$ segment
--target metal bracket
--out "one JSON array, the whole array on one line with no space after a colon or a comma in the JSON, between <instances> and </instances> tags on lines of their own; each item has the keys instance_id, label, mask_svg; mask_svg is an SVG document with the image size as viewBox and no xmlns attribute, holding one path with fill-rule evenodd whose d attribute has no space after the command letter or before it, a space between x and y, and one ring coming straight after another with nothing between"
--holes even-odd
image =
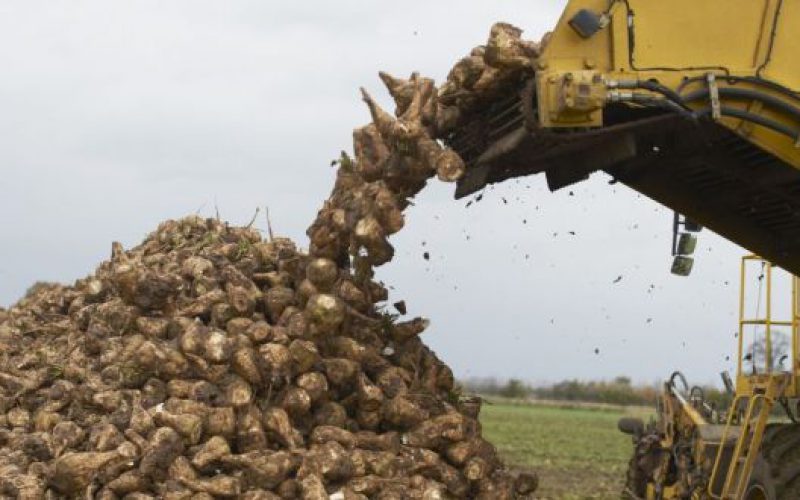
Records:
<instances>
[{"instance_id":1,"label":"metal bracket","mask_svg":"<svg viewBox=\"0 0 800 500\"><path fill-rule=\"evenodd\" d=\"M708 85L712 111L712 119L716 121L720 120L722 115L721 110L718 87L716 81L716 76L712 73L708 73L706 76L706 80Z\"/></svg>"},{"instance_id":2,"label":"metal bracket","mask_svg":"<svg viewBox=\"0 0 800 500\"><path fill-rule=\"evenodd\" d=\"M751 122L745 121L743 119L737 127L738 132L745 137L749 137L752 135L755 125ZM748 105L747 111L754 114L761 115L764 107L762 101L756 100L752 100Z\"/></svg>"}]
</instances>

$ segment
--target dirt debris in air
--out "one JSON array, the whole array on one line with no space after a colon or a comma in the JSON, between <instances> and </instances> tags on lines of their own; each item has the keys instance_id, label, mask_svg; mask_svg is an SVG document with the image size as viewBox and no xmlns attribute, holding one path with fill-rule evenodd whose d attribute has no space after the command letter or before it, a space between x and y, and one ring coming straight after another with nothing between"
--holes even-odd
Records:
<instances>
[{"instance_id":1,"label":"dirt debris in air","mask_svg":"<svg viewBox=\"0 0 800 500\"><path fill-rule=\"evenodd\" d=\"M439 143L476 107L501 93L507 83L530 71L540 46L520 39L520 30L501 22L493 27L488 43L457 63L442 88L415 73L407 80L380 75L398 106L391 116L362 91L374 122L353 132L355 160L342 153L333 191L309 229L310 248L307 254L283 237L264 241L255 229L231 227L217 220L194 217L164 222L138 246L126 251L118 243L94 274L69 286L43 286L7 310L0 310L0 494L25 499L54 498L147 499L151 498L346 499L527 498L537 488L535 474L511 474L500 462L493 446L480 436L479 403L459 398L450 369L418 338L429 323L420 317L402 323L384 310L388 289L374 280L374 267L391 261L394 251L387 238L404 227L403 211L432 176L455 182L465 169L459 156Z\"/></svg>"}]
</instances>

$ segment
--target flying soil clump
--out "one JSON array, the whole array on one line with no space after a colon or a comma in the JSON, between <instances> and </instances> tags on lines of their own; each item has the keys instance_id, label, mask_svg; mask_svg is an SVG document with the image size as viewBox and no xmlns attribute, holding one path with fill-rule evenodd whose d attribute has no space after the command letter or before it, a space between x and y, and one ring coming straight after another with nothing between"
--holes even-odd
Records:
<instances>
[{"instance_id":1,"label":"flying soil clump","mask_svg":"<svg viewBox=\"0 0 800 500\"><path fill-rule=\"evenodd\" d=\"M8 310L0 310L0 494L25 499L54 498L146 499L151 498L348 499L526 498L537 488L535 475L512 475L501 464L492 445L481 437L477 405L459 400L451 371L418 338L429 323L421 317L402 322L383 310L389 293L374 277L373 267L389 262L394 254L387 237L403 228L403 209L433 174L446 181L457 180L465 168L459 156L437 142L479 101L502 89L502 82L530 69L539 46L520 40L518 29L500 23L493 28L489 43L458 63L441 89L415 74L408 81L380 75L398 104L395 117L385 112L364 92L374 122L354 132L355 161L342 154L334 190L309 230L310 250L305 254L286 238L263 240L255 229L231 227L215 219L192 217L162 223L141 245L126 251L118 243L94 274L70 286L41 286Z\"/></svg>"}]
</instances>

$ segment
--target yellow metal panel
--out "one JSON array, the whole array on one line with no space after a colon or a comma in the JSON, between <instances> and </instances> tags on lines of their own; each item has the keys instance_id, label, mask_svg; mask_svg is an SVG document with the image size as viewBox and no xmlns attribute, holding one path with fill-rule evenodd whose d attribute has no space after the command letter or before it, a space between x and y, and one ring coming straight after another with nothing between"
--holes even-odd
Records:
<instances>
[{"instance_id":1,"label":"yellow metal panel","mask_svg":"<svg viewBox=\"0 0 800 500\"><path fill-rule=\"evenodd\" d=\"M797 139L792 139L767 128L750 125L743 128L743 122L737 118L724 117L720 122L749 141L754 143L796 168L800 168L800 150L796 146ZM755 109L758 115L789 125L795 128L799 127L797 122L783 114L769 108L764 107ZM745 110L749 110L749 104L744 101L723 101L724 106ZM768 89L760 88L762 92L778 97L791 102L792 100ZM750 86L741 84L740 87ZM800 66L797 71L800 75ZM795 106L799 103L795 101Z\"/></svg>"},{"instance_id":2,"label":"yellow metal panel","mask_svg":"<svg viewBox=\"0 0 800 500\"><path fill-rule=\"evenodd\" d=\"M800 40L797 35L800 31L800 0L782 0L780 8L780 13L776 26L774 40L769 58L769 63L765 65L761 73L762 77L775 81L795 90L800 89L800 61L798 61L798 53L800 53ZM771 35L774 16L768 18L767 35ZM769 43L769 37L765 37L766 41L764 55L768 52ZM759 61L759 65L764 61L764 57Z\"/></svg>"},{"instance_id":3,"label":"yellow metal panel","mask_svg":"<svg viewBox=\"0 0 800 500\"><path fill-rule=\"evenodd\" d=\"M547 44L543 55L540 61L542 69L553 70L573 70L598 68L602 70L610 70L611 54L610 49L612 32L607 29L602 30L589 39L583 39L569 27L568 22L578 10L585 8L597 12L603 12L608 4L608 0L570 0L563 13Z\"/></svg>"},{"instance_id":4,"label":"yellow metal panel","mask_svg":"<svg viewBox=\"0 0 800 500\"><path fill-rule=\"evenodd\" d=\"M628 0L634 14L634 66L640 69L662 67L670 68L713 67L726 67L732 70L744 70L752 68L761 31L763 15L769 4L769 0L676 0L664 1L642 0Z\"/></svg>"},{"instance_id":5,"label":"yellow metal panel","mask_svg":"<svg viewBox=\"0 0 800 500\"><path fill-rule=\"evenodd\" d=\"M726 86L725 74L748 78L763 77L795 90L800 90L800 37L800 0L628 0L633 15L629 34L626 2L603 0L570 0L540 59L537 76L543 99L538 102L542 127L595 127L599 125L597 113L582 116L554 109L559 101L551 95L555 87L545 82L571 72L590 70L599 71L608 80L655 80L672 89L678 89L685 78L700 77L709 72L716 73L719 86ZM800 168L800 149L796 145L798 138L784 136L765 127L724 116L719 122L796 168ZM598 14L605 13L611 4L614 8L611 24L588 39L581 38L567 22L582 8ZM800 123L785 112L743 100L724 99L722 105L752 112L800 131ZM765 85L739 82L735 86L754 89L798 107L798 100ZM629 44L633 44L634 68L629 67L627 54ZM706 86L702 80L682 90L688 92ZM709 102L697 102L692 106L707 107Z\"/></svg>"}]
</instances>

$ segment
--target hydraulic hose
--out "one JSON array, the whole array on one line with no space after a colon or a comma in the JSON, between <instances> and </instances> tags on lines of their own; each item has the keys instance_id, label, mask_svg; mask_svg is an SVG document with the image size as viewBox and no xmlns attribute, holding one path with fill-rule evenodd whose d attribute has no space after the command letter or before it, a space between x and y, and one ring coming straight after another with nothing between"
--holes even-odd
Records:
<instances>
[{"instance_id":1,"label":"hydraulic hose","mask_svg":"<svg viewBox=\"0 0 800 500\"><path fill-rule=\"evenodd\" d=\"M617 83L616 88L637 88L651 91L663 95L665 99L649 99L633 94L631 101L647 106L661 107L672 111L691 119L712 114L712 107L693 110L687 107L687 103L707 99L710 94L709 89L702 89L687 94L683 96L665 86L653 81L625 81ZM722 87L718 89L720 97L744 100L756 100L786 113L800 122L800 110L773 96L755 90L743 88ZM733 107L727 106L720 106L720 115L736 118L762 126L789 137L795 141L800 141L800 130L763 116Z\"/></svg>"},{"instance_id":2,"label":"hydraulic hose","mask_svg":"<svg viewBox=\"0 0 800 500\"><path fill-rule=\"evenodd\" d=\"M613 81L613 89L627 89L631 90L638 89L647 90L661 95L671 102L683 108L688 110L680 95L673 90L655 81L645 80L622 80L618 81Z\"/></svg>"},{"instance_id":3,"label":"hydraulic hose","mask_svg":"<svg viewBox=\"0 0 800 500\"><path fill-rule=\"evenodd\" d=\"M796 142L800 136L800 131L792 128L784 124L768 118L736 108L722 106L719 111L723 116L727 116L740 119L751 122L787 136ZM694 113L698 116L710 115L712 111L711 107L698 110Z\"/></svg>"},{"instance_id":4,"label":"hydraulic hose","mask_svg":"<svg viewBox=\"0 0 800 500\"><path fill-rule=\"evenodd\" d=\"M800 100L800 94L796 91L776 82L757 77L749 76L716 75L716 79L724 81L730 84L742 83L748 83L765 87L785 95L796 100ZM679 95L684 88L692 84L705 81L706 76L698 76L684 79L676 90Z\"/></svg>"},{"instance_id":5,"label":"hydraulic hose","mask_svg":"<svg viewBox=\"0 0 800 500\"><path fill-rule=\"evenodd\" d=\"M720 87L718 90L720 96L734 99L751 100L757 100L771 107L775 108L788 114L800 122L800 110L792 106L772 95L766 94L752 89L725 87ZM705 99L709 97L709 89L701 89L690 93L683 96L683 102L691 102Z\"/></svg>"},{"instance_id":6,"label":"hydraulic hose","mask_svg":"<svg viewBox=\"0 0 800 500\"><path fill-rule=\"evenodd\" d=\"M658 93L662 95L671 101L685 107L684 101L678 93L667 87L657 82L644 80L646 81L637 81L637 87L641 89L647 90Z\"/></svg>"},{"instance_id":7,"label":"hydraulic hose","mask_svg":"<svg viewBox=\"0 0 800 500\"><path fill-rule=\"evenodd\" d=\"M655 100L641 101L642 104L653 107L659 107L676 113L690 120L696 120L697 117L693 111L680 104L669 99L653 99Z\"/></svg>"}]
</instances>

